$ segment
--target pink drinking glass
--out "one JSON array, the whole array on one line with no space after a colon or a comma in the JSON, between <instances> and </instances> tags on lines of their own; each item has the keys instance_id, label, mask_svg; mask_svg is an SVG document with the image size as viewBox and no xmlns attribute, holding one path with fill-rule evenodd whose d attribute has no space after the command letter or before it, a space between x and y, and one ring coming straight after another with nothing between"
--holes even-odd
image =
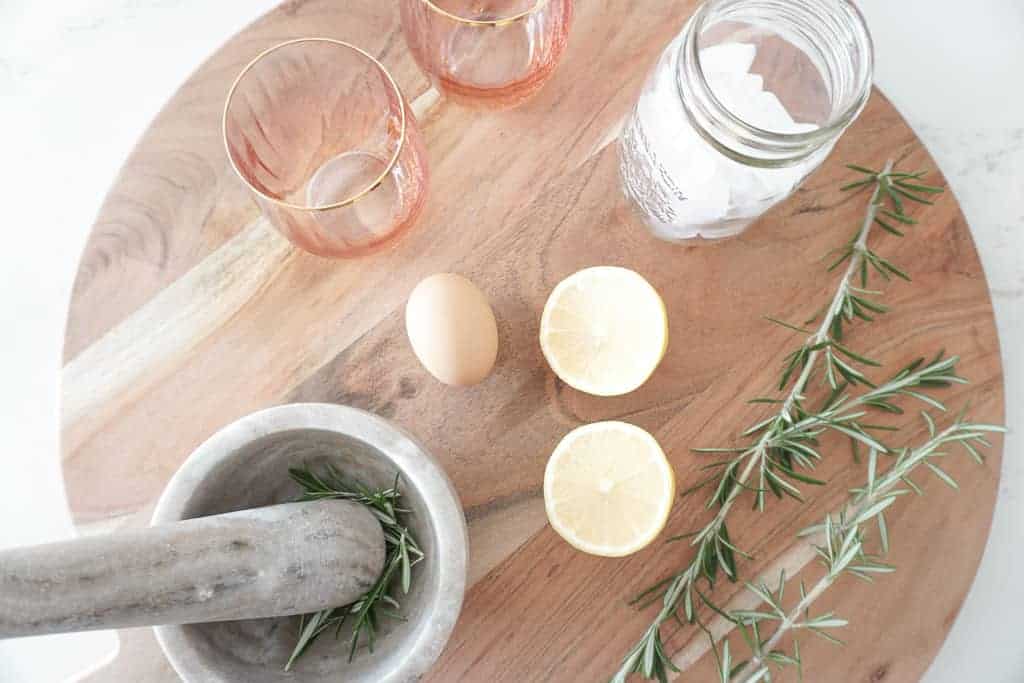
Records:
<instances>
[{"instance_id":1,"label":"pink drinking glass","mask_svg":"<svg viewBox=\"0 0 1024 683\"><path fill-rule=\"evenodd\" d=\"M320 256L340 258L364 254L402 234L414 223L425 203L428 180L426 157L414 116L391 75L380 62L357 46L321 37L284 42L261 53L239 74L228 95L223 118L223 135L231 165L251 190L267 219L296 246Z\"/></svg>"},{"instance_id":2,"label":"pink drinking glass","mask_svg":"<svg viewBox=\"0 0 1024 683\"><path fill-rule=\"evenodd\" d=\"M499 108L515 106L536 93L552 74L566 46L573 8L573 0L400 0L403 31L408 45L415 59L442 93L462 103Z\"/></svg>"}]
</instances>

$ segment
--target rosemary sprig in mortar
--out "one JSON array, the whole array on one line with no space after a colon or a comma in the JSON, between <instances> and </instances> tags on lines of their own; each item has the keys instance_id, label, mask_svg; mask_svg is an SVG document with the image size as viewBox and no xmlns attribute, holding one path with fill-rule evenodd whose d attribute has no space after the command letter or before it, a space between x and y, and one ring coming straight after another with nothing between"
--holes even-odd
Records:
<instances>
[{"instance_id":1,"label":"rosemary sprig in mortar","mask_svg":"<svg viewBox=\"0 0 1024 683\"><path fill-rule=\"evenodd\" d=\"M903 411L891 400L903 394L934 405L934 400L917 390L964 381L955 374L956 358L942 359L941 354L928 364L919 359L876 388L858 366L878 366L876 362L849 349L843 342L844 325L858 318L870 322L875 314L885 313L889 309L870 298L877 293L866 289L871 268L887 280L893 276L909 279L902 270L870 249L867 239L876 225L899 236L903 233L891 224L912 225L915 221L904 213L904 199L930 204L926 196L942 190L920 183L923 173L896 173L890 160L880 172L856 166L850 168L867 176L843 187L843 191L874 187L862 223L829 270L847 264L831 302L820 316L820 324L795 351L786 358L779 385L781 391L796 377L784 399L758 398L754 402L778 405L777 412L748 429L743 435L757 438L752 444L736 448L702 450L729 456L703 468L713 473L683 495L717 482L706 508L718 508L713 518L698 532L686 535L696 550L690 562L678 572L639 595L636 601L647 605L657 599L649 597L661 590L662 608L638 642L629 650L613 680L622 683L632 672L667 682L668 671L678 671L663 646L660 627L670 619L698 623L698 600L717 610L697 584L702 578L708 590L714 586L720 569L729 580L737 581L736 555L747 556L732 543L727 526L728 514L744 490L752 491L756 509L764 510L767 493L801 499L799 484L823 485L807 474L821 458L817 437L827 430L839 431L851 439L879 452L890 452L870 431L878 428L862 420L868 407L898 413ZM824 378L832 390L817 410L807 408L805 392L819 360L824 360ZM871 389L854 397L849 390L859 384ZM780 322L786 327L806 332L803 328ZM859 275L860 287L853 284Z\"/></svg>"},{"instance_id":2,"label":"rosemary sprig in mortar","mask_svg":"<svg viewBox=\"0 0 1024 683\"><path fill-rule=\"evenodd\" d=\"M380 616L404 620L396 611L400 606L393 594L393 584L396 576L400 577L400 587L403 594L408 593L411 580L411 568L423 559L423 554L410 530L400 522L399 516L410 512L400 507L399 479L397 475L393 487L382 489L370 489L356 482L347 482L333 465L326 464L322 475L315 474L308 466L289 469L289 475L304 491L301 500L341 499L354 501L366 505L381 523L385 540L385 557L384 568L376 583L361 599L350 605L324 610L301 617L299 639L285 667L286 672L322 633L334 628L336 638L344 624L350 617L354 619L349 646L349 662L354 656L359 642L364 639L372 653L374 647Z\"/></svg>"},{"instance_id":3,"label":"rosemary sprig in mortar","mask_svg":"<svg viewBox=\"0 0 1024 683\"><path fill-rule=\"evenodd\" d=\"M881 561L879 556L866 551L864 544L868 526L873 523L877 526L880 549L883 555L888 552L889 543L884 511L902 495L923 492L909 477L922 465L955 490L959 485L935 462L948 455L938 449L947 444L959 444L969 456L979 464L984 463L980 448L989 445L985 433L1006 431L1002 427L988 424L967 422L962 414L947 428L938 433L932 417L922 411L931 438L915 449L904 448L897 454L894 464L883 474L878 473L878 453L872 449L869 454L866 485L851 491L851 501L837 516L827 515L823 523L805 530L800 535L817 535L820 539L813 547L827 573L808 591L801 580L799 586L800 600L788 613L782 606L787 581L784 571L775 590L762 583L755 585L748 582L747 587L765 606L761 609L724 612L723 616L737 625L751 651L749 659L738 663L732 661L728 641L716 654L722 683L733 681L748 683L772 679L769 664L802 668L798 642L794 640L792 653L776 649L781 639L790 630L807 630L833 642L840 642L827 631L846 625L847 621L831 613L810 617L809 608L840 576L848 574L867 581L872 581L872 575L892 572L896 568ZM764 623L777 624L773 633L766 637L761 634Z\"/></svg>"}]
</instances>

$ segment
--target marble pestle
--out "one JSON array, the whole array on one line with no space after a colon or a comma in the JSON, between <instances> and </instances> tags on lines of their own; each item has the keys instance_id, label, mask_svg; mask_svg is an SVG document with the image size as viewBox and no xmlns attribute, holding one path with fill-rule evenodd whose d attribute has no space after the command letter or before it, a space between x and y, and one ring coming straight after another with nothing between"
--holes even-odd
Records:
<instances>
[{"instance_id":1,"label":"marble pestle","mask_svg":"<svg viewBox=\"0 0 1024 683\"><path fill-rule=\"evenodd\" d=\"M383 570L384 542L381 526L369 510L355 502L329 500L282 504L122 532L0 552L0 639L72 631L233 620L293 615L351 603L369 589Z\"/></svg>"}]
</instances>

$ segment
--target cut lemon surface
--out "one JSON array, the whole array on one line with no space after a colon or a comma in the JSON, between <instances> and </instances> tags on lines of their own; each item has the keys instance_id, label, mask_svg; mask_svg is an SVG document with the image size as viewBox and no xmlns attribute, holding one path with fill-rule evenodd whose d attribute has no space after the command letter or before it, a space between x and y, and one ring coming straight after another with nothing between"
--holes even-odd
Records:
<instances>
[{"instance_id":1,"label":"cut lemon surface","mask_svg":"<svg viewBox=\"0 0 1024 683\"><path fill-rule=\"evenodd\" d=\"M602 266L580 270L559 283L548 298L541 319L540 342L543 353L553 371L567 384L583 392L601 396L621 395L637 389L648 379L662 359L667 348L668 332L666 309L660 295L642 276L625 268Z\"/></svg>"},{"instance_id":2,"label":"cut lemon surface","mask_svg":"<svg viewBox=\"0 0 1024 683\"><path fill-rule=\"evenodd\" d=\"M546 468L544 482L544 498L547 515L552 528L576 549L599 556L620 557L636 552L649 544L664 528L674 500L675 490L674 473L660 446L653 436L639 427L622 422L608 421L581 426L565 436L552 453Z\"/></svg>"}]
</instances>

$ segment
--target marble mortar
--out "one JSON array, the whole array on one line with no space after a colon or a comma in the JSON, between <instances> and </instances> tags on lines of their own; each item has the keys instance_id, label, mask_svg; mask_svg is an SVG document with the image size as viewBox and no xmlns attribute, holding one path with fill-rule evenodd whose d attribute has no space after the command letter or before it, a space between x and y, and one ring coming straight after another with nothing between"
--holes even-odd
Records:
<instances>
[{"instance_id":1,"label":"marble mortar","mask_svg":"<svg viewBox=\"0 0 1024 683\"><path fill-rule=\"evenodd\" d=\"M344 474L369 486L389 487L399 473L404 506L412 510L407 520L426 557L414 568L410 593L400 599L404 621L383 619L373 654L363 646L349 663L346 626L336 641L333 632L322 635L288 673L282 670L297 639L297 619L286 617L155 627L157 639L175 670L187 683L238 683L374 681L381 683L412 681L422 676L439 656L451 634L462 605L466 581L468 538L462 509L453 486L438 463L412 437L380 417L352 408L327 404L289 404L254 413L227 426L203 443L176 473L156 505L153 525L292 501L300 491L287 474L288 467L332 463Z\"/></svg>"}]
</instances>

